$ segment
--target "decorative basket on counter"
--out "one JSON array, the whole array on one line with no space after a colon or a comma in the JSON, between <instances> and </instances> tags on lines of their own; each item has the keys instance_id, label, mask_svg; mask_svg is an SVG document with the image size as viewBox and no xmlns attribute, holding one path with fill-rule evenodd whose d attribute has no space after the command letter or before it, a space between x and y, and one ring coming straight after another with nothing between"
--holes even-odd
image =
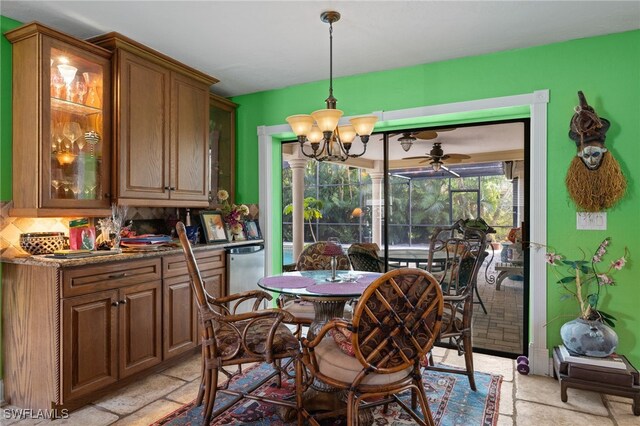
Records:
<instances>
[{"instance_id":1,"label":"decorative basket on counter","mask_svg":"<svg viewBox=\"0 0 640 426\"><path fill-rule=\"evenodd\" d=\"M64 246L65 235L64 232L35 232L33 233L24 233L20 235L20 247L31 255L50 254L57 250L62 250Z\"/></svg>"}]
</instances>

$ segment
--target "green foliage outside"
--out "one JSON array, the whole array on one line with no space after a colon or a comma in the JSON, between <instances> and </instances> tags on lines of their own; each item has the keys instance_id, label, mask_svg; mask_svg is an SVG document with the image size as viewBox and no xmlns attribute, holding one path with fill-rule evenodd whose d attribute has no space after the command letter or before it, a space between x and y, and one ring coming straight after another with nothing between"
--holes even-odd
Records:
<instances>
[{"instance_id":1,"label":"green foliage outside","mask_svg":"<svg viewBox=\"0 0 640 426\"><path fill-rule=\"evenodd\" d=\"M305 197L303 201L303 207L304 209L303 216L306 221L308 221L311 234L315 243L317 240L313 230L312 222L316 220L322 219L323 216L321 210L323 207L322 201L318 200L313 197ZM293 211L293 204L288 204L283 210L283 214L287 215L291 215Z\"/></svg>"},{"instance_id":2,"label":"green foliage outside","mask_svg":"<svg viewBox=\"0 0 640 426\"><path fill-rule=\"evenodd\" d=\"M502 175L460 178L444 176L436 178L427 177L408 179L390 175L389 237L389 245L426 245L434 227L448 225L460 218L475 218L479 215L497 230L494 240L499 241L505 240L509 230L514 226L513 211L513 184ZM371 205L372 193L370 177L366 170L335 164L310 161L305 169L305 220L310 224L305 230L305 241L325 240L331 236L345 243L371 240ZM286 168L282 170L283 212L283 241L292 241L291 215L292 211L292 169ZM352 215L356 207L363 211L359 218ZM311 211L314 207L321 211L321 216L314 216ZM321 203L319 208L314 202Z\"/></svg>"}]
</instances>

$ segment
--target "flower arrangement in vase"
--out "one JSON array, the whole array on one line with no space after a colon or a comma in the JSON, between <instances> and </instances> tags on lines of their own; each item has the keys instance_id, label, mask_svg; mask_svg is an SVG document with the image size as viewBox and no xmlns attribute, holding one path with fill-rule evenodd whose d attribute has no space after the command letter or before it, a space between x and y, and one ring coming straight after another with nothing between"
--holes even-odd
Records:
<instances>
[{"instance_id":1,"label":"flower arrangement in vase","mask_svg":"<svg viewBox=\"0 0 640 426\"><path fill-rule=\"evenodd\" d=\"M244 228L242 223L245 216L249 215L249 209L245 204L238 205L229 203L229 195L227 191L223 189L219 189L217 192L217 198L221 205L221 210L223 214L223 219L226 225L228 225L234 240L240 235L242 234Z\"/></svg>"},{"instance_id":2,"label":"flower arrangement in vase","mask_svg":"<svg viewBox=\"0 0 640 426\"><path fill-rule=\"evenodd\" d=\"M618 341L617 334L609 327L615 327L615 317L598 308L602 288L616 285L612 274L624 268L627 262L628 252L626 246L622 256L610 262L606 270L602 267L610 242L610 238L605 238L594 252L590 259L585 258L577 260L570 260L553 251L546 252L546 260L551 269L558 279L557 283L567 292L561 299L573 298L578 302L580 313L578 318L563 325L561 329L561 335L563 342L569 351L581 355L598 356L602 357L610 355L614 351ZM596 286L593 292L592 285Z\"/></svg>"}]
</instances>

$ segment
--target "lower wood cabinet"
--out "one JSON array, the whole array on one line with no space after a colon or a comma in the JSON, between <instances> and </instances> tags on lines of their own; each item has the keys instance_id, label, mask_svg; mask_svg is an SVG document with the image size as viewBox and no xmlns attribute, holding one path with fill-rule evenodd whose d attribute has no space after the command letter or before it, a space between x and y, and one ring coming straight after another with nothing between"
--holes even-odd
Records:
<instances>
[{"instance_id":1,"label":"lower wood cabinet","mask_svg":"<svg viewBox=\"0 0 640 426\"><path fill-rule=\"evenodd\" d=\"M199 342L198 314L196 301L192 291L184 255L163 257L163 310L164 314L163 329L163 357L167 359L181 354L194 348ZM226 294L226 284L225 253L222 249L215 251L204 251L195 253L201 275L205 283L205 290L214 297L219 297Z\"/></svg>"},{"instance_id":2,"label":"lower wood cabinet","mask_svg":"<svg viewBox=\"0 0 640 426\"><path fill-rule=\"evenodd\" d=\"M162 299L161 280L127 287L119 290L118 314L119 326L119 377L124 378L158 364L162 361L162 339L161 330L162 316L161 303Z\"/></svg>"},{"instance_id":3,"label":"lower wood cabinet","mask_svg":"<svg viewBox=\"0 0 640 426\"><path fill-rule=\"evenodd\" d=\"M149 282L127 286L117 289L62 299L63 367L63 401L71 400L91 393L124 378L158 364L162 361L161 344L162 297L160 278ZM121 270L138 267L134 261L129 264L114 264ZM158 275L160 259L155 259ZM89 275L93 268L86 268ZM126 285L126 281L119 283Z\"/></svg>"},{"instance_id":4,"label":"lower wood cabinet","mask_svg":"<svg viewBox=\"0 0 640 426\"><path fill-rule=\"evenodd\" d=\"M74 408L90 401L101 393L127 383L186 352L194 351L199 342L197 311L183 254L126 261L111 262L68 268L64 267L3 263L2 302L5 399L13 405L24 408L41 409L66 407ZM218 297L226 294L224 250L206 250L195 252L207 290L213 296Z\"/></svg>"},{"instance_id":5,"label":"lower wood cabinet","mask_svg":"<svg viewBox=\"0 0 640 426\"><path fill-rule=\"evenodd\" d=\"M118 291L112 290L62 300L63 346L63 366L62 370L63 396L64 400L81 397L114 383L118 380L118 311L116 307L118 300Z\"/></svg>"}]
</instances>

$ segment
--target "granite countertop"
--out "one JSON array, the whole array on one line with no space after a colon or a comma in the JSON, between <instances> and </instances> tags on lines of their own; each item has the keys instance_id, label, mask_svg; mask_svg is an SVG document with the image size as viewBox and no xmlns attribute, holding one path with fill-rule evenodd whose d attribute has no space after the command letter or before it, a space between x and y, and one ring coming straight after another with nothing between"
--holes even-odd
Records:
<instances>
[{"instance_id":1,"label":"granite countertop","mask_svg":"<svg viewBox=\"0 0 640 426\"><path fill-rule=\"evenodd\" d=\"M63 259L46 257L51 255L27 255L20 257L2 257L0 261L4 263L21 264L25 265L54 267L58 268L63 267L75 267L79 266L130 260L179 254L183 254L183 250L178 242L175 247L168 247L146 252L127 252L110 255L102 255L72 259ZM265 240L252 240L248 241L230 242L214 244L200 244L192 246L194 252L225 249L226 248L261 243Z\"/></svg>"}]
</instances>

